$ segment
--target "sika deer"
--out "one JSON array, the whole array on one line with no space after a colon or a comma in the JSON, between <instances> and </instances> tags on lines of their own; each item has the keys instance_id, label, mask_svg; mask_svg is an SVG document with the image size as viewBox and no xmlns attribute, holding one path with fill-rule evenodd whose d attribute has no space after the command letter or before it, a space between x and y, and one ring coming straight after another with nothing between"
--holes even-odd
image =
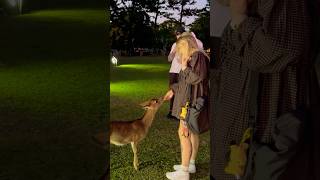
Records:
<instances>
[{"instance_id":1,"label":"sika deer","mask_svg":"<svg viewBox=\"0 0 320 180\"><path fill-rule=\"evenodd\" d=\"M138 170L138 155L137 157L138 150L138 146L139 142L143 140L147 136L148 131L151 126L156 113L163 102L163 98L153 99L140 104L140 105L146 110L142 118L136 120L130 121L112 121L110 124L110 134L104 133L100 133L94 136L94 139L100 144L105 144L108 135L111 143L119 146L124 145L131 143L131 145L134 155L134 159L133 164L135 169Z\"/></svg>"}]
</instances>

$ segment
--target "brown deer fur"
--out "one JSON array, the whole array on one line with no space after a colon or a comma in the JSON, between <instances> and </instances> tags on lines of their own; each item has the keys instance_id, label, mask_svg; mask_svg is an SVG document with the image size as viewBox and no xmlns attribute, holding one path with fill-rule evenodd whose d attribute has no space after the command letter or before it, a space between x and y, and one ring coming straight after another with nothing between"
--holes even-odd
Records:
<instances>
[{"instance_id":1,"label":"brown deer fur","mask_svg":"<svg viewBox=\"0 0 320 180\"><path fill-rule=\"evenodd\" d=\"M104 146L107 142L107 137L109 136L110 143L120 146L125 145L130 143L134 154L134 160L133 164L135 169L138 170L138 155L137 157L138 150L138 146L139 142L143 140L146 136L150 127L151 127L153 121L156 113L163 102L163 98L153 99L140 104L146 110L142 118L130 121L112 121L110 124L110 128L109 133L100 133L94 136L95 141Z\"/></svg>"}]
</instances>

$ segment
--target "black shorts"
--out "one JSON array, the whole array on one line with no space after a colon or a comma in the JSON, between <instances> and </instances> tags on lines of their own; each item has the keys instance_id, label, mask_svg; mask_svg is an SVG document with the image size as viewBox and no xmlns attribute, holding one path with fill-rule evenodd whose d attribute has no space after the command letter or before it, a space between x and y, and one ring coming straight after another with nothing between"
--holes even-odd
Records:
<instances>
[{"instance_id":1,"label":"black shorts","mask_svg":"<svg viewBox=\"0 0 320 180\"><path fill-rule=\"evenodd\" d=\"M169 73L169 86L173 84L178 82L179 74L177 73Z\"/></svg>"}]
</instances>

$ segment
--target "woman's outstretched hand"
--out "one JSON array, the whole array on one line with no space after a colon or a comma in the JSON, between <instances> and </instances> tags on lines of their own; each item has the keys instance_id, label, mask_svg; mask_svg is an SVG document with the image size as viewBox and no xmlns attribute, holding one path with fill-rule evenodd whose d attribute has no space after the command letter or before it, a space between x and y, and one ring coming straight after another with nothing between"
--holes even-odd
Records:
<instances>
[{"instance_id":1,"label":"woman's outstretched hand","mask_svg":"<svg viewBox=\"0 0 320 180\"><path fill-rule=\"evenodd\" d=\"M163 99L164 99L164 101L170 100L173 96L174 94L175 93L171 90L169 90L165 95Z\"/></svg>"}]
</instances>

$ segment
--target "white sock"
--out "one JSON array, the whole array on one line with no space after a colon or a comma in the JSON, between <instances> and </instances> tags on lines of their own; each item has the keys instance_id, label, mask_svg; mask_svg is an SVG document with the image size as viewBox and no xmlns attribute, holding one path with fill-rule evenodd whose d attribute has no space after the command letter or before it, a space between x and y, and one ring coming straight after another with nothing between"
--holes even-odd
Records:
<instances>
[{"instance_id":1,"label":"white sock","mask_svg":"<svg viewBox=\"0 0 320 180\"><path fill-rule=\"evenodd\" d=\"M195 160L192 160L191 158L190 163L190 164L195 165Z\"/></svg>"},{"instance_id":2,"label":"white sock","mask_svg":"<svg viewBox=\"0 0 320 180\"><path fill-rule=\"evenodd\" d=\"M181 165L181 170L185 172L188 172L189 168L185 166Z\"/></svg>"}]
</instances>

